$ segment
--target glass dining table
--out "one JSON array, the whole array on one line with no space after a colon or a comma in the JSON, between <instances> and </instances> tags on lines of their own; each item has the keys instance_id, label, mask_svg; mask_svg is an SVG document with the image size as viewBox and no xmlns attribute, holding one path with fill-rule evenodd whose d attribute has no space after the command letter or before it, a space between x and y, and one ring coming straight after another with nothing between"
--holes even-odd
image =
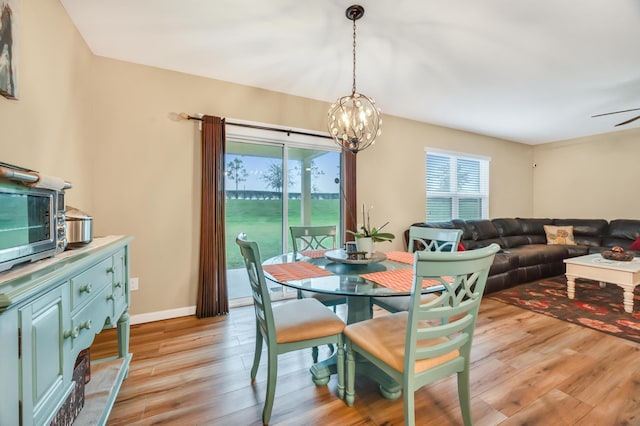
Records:
<instances>
[{"instance_id":1,"label":"glass dining table","mask_svg":"<svg viewBox=\"0 0 640 426\"><path fill-rule=\"evenodd\" d=\"M346 297L347 325L372 318L371 297L387 297L410 296L413 279L413 254L406 252L374 252L370 259L351 259L343 249L333 250L311 250L280 255L268 259L263 262L263 269L268 280L293 289ZM379 382L382 395L388 399L395 399L400 396L401 386L374 366L365 362L359 363L357 370L359 374L363 373ZM335 355L313 365L310 370L315 384L320 384L328 382L330 375L336 372ZM443 291L443 285L431 285L423 288L423 294Z\"/></svg>"}]
</instances>

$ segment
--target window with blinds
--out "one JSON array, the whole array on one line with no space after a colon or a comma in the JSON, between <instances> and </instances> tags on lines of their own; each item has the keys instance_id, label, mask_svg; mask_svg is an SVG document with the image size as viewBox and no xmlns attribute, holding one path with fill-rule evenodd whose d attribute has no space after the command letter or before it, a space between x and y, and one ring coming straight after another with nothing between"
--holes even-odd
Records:
<instances>
[{"instance_id":1,"label":"window with blinds","mask_svg":"<svg viewBox=\"0 0 640 426\"><path fill-rule=\"evenodd\" d=\"M426 148L426 218L427 222L440 221L445 221L457 218L467 220L488 218L489 188L489 168L490 158L437 150Z\"/></svg>"}]
</instances>

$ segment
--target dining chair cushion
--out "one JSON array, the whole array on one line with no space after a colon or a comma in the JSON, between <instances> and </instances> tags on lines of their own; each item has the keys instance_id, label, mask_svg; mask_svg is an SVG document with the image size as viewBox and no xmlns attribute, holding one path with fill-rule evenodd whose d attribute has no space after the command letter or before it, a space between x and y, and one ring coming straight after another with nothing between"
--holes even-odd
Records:
<instances>
[{"instance_id":1,"label":"dining chair cushion","mask_svg":"<svg viewBox=\"0 0 640 426\"><path fill-rule=\"evenodd\" d=\"M273 306L274 321L276 330L276 337L277 343L285 343L306 340L338 334L343 331L345 324L338 316L316 299L311 298L307 299L300 299Z\"/></svg>"},{"instance_id":2,"label":"dining chair cushion","mask_svg":"<svg viewBox=\"0 0 640 426\"><path fill-rule=\"evenodd\" d=\"M351 324L344 329L344 334L352 341L399 372L403 373L408 314L408 312L399 312ZM419 360L415 364L415 372L422 372L451 360L459 356L459 350L455 350L440 356ZM441 338L417 340L419 347L426 347L446 342L447 338Z\"/></svg>"}]
</instances>

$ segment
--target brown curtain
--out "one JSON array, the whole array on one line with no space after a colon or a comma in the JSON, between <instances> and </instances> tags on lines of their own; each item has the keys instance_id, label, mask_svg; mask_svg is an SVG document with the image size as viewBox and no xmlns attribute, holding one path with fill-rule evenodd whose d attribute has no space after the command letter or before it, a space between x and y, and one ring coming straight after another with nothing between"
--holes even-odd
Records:
<instances>
[{"instance_id":1,"label":"brown curtain","mask_svg":"<svg viewBox=\"0 0 640 426\"><path fill-rule=\"evenodd\" d=\"M199 319L229 313L229 306L226 279L225 228L224 158L225 152L225 118L204 115L202 119L202 167L201 222L199 276L196 315Z\"/></svg>"},{"instance_id":2,"label":"brown curtain","mask_svg":"<svg viewBox=\"0 0 640 426\"><path fill-rule=\"evenodd\" d=\"M343 157L345 202L343 214L344 219L343 222L346 229L343 229L344 241L350 241L354 240L354 236L346 232L346 230L357 232L357 213L358 211L356 205L357 200L356 193L356 155L349 151L343 149Z\"/></svg>"}]
</instances>

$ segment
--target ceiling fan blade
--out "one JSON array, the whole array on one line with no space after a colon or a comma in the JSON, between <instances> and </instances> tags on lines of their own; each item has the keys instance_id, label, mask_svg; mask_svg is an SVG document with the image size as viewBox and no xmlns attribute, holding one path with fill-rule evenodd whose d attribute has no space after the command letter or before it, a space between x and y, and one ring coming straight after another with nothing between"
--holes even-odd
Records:
<instances>
[{"instance_id":1,"label":"ceiling fan blade","mask_svg":"<svg viewBox=\"0 0 640 426\"><path fill-rule=\"evenodd\" d=\"M620 123L616 124L615 127L627 124L639 119L640 119L640 115L639 115L635 117Z\"/></svg>"},{"instance_id":2,"label":"ceiling fan blade","mask_svg":"<svg viewBox=\"0 0 640 426\"><path fill-rule=\"evenodd\" d=\"M592 115L592 118L597 117L608 115L616 114L620 113L637 111L640 110L640 108L634 108L636 109L631 109L618 111L605 113L600 114Z\"/></svg>"}]
</instances>

